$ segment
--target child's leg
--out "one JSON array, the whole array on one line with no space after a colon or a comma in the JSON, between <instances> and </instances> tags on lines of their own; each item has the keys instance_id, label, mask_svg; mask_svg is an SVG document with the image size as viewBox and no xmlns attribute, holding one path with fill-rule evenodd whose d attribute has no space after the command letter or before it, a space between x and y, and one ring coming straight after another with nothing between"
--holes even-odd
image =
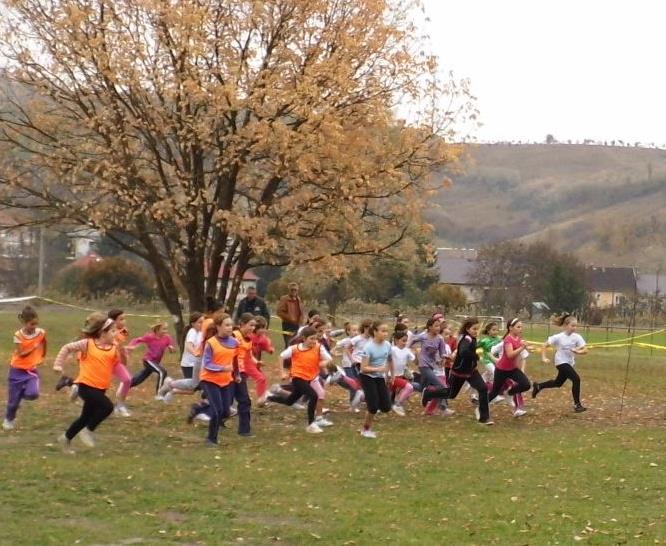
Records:
<instances>
[{"instance_id":1,"label":"child's leg","mask_svg":"<svg viewBox=\"0 0 666 546\"><path fill-rule=\"evenodd\" d=\"M218 443L219 429L223 419L225 406L223 398L224 394L221 388L217 385L213 383L202 380L201 385L209 403L210 413L209 412L210 418L208 430L207 440L212 443Z\"/></svg>"},{"instance_id":2,"label":"child's leg","mask_svg":"<svg viewBox=\"0 0 666 546\"><path fill-rule=\"evenodd\" d=\"M159 397L159 393L163 386L165 381L168 376L168 372L166 368L160 363L154 363L155 365L158 376L157 381L155 388L155 395Z\"/></svg>"},{"instance_id":3,"label":"child's leg","mask_svg":"<svg viewBox=\"0 0 666 546\"><path fill-rule=\"evenodd\" d=\"M116 395L116 400L119 405L123 405L126 399L132 384L132 378L126 366L119 361L114 368L114 376L119 379L120 383Z\"/></svg>"},{"instance_id":4,"label":"child's leg","mask_svg":"<svg viewBox=\"0 0 666 546\"><path fill-rule=\"evenodd\" d=\"M237 402L238 418L238 434L250 434L251 430L251 416L250 412L251 408L251 401L248 390L246 377L244 373L242 375L242 381L233 383L232 382L233 396Z\"/></svg>"},{"instance_id":5,"label":"child's leg","mask_svg":"<svg viewBox=\"0 0 666 546\"><path fill-rule=\"evenodd\" d=\"M10 368L8 380L8 398L5 419L8 421L14 421L22 398L24 394L25 385L27 381L26 372L15 368Z\"/></svg>"},{"instance_id":6,"label":"child's leg","mask_svg":"<svg viewBox=\"0 0 666 546\"><path fill-rule=\"evenodd\" d=\"M379 408L380 400L376 385L371 377L361 374L360 377L361 384L365 395L367 410L364 423L364 430L371 430L374 418Z\"/></svg>"},{"instance_id":7,"label":"child's leg","mask_svg":"<svg viewBox=\"0 0 666 546\"><path fill-rule=\"evenodd\" d=\"M325 397L325 390L320 381L319 376L310 382L310 386L315 393L317 397L316 404L316 417L318 418L323 415L323 405Z\"/></svg>"},{"instance_id":8,"label":"child's leg","mask_svg":"<svg viewBox=\"0 0 666 546\"><path fill-rule=\"evenodd\" d=\"M147 361L143 361L143 369L132 377L131 383L131 387L135 387L139 385L145 381L150 375L156 371L151 364Z\"/></svg>"},{"instance_id":9,"label":"child's leg","mask_svg":"<svg viewBox=\"0 0 666 546\"><path fill-rule=\"evenodd\" d=\"M399 392L396 399L398 404L403 405L407 402L409 398L415 391L414 387L409 381Z\"/></svg>"}]
</instances>

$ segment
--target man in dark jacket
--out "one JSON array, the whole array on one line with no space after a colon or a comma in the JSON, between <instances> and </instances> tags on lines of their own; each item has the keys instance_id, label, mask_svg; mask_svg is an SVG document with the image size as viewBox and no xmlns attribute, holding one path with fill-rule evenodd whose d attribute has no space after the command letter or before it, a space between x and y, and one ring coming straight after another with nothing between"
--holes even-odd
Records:
<instances>
[{"instance_id":1,"label":"man in dark jacket","mask_svg":"<svg viewBox=\"0 0 666 546\"><path fill-rule=\"evenodd\" d=\"M247 294L245 298L241 299L238 305L236 312L234 316L236 323L238 323L240 316L245 313L249 313L255 316L262 316L266 319L267 323L270 323L270 314L266 302L261 298L257 296L257 288L251 285L247 290Z\"/></svg>"}]
</instances>

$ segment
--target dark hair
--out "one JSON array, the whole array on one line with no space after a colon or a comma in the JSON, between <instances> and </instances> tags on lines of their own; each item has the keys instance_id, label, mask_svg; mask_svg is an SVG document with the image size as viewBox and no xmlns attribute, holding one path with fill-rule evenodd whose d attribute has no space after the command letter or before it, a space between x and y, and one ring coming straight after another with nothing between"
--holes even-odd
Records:
<instances>
[{"instance_id":1,"label":"dark hair","mask_svg":"<svg viewBox=\"0 0 666 546\"><path fill-rule=\"evenodd\" d=\"M506 332L503 337L504 338L505 338L509 335L510 331L511 328L521 321L519 317L513 317L507 324L507 328Z\"/></svg>"},{"instance_id":2,"label":"dark hair","mask_svg":"<svg viewBox=\"0 0 666 546\"><path fill-rule=\"evenodd\" d=\"M193 324L202 317L203 317L203 313L202 313L198 311L194 311L190 316L189 320L186 322L191 326Z\"/></svg>"},{"instance_id":3,"label":"dark hair","mask_svg":"<svg viewBox=\"0 0 666 546\"><path fill-rule=\"evenodd\" d=\"M206 298L206 312L210 314L214 313L218 311L223 308L223 303L218 300L210 296Z\"/></svg>"},{"instance_id":4,"label":"dark hair","mask_svg":"<svg viewBox=\"0 0 666 546\"><path fill-rule=\"evenodd\" d=\"M397 323L394 328L394 332L397 333L405 333L408 331L408 327L406 324L402 323Z\"/></svg>"},{"instance_id":5,"label":"dark hair","mask_svg":"<svg viewBox=\"0 0 666 546\"><path fill-rule=\"evenodd\" d=\"M426 325L425 326L426 330L430 329L431 327L440 322L439 319L436 319L431 317L426 321Z\"/></svg>"},{"instance_id":6,"label":"dark hair","mask_svg":"<svg viewBox=\"0 0 666 546\"><path fill-rule=\"evenodd\" d=\"M304 340L309 337L317 335L317 331L313 327L307 326L301 331L300 337Z\"/></svg>"},{"instance_id":7,"label":"dark hair","mask_svg":"<svg viewBox=\"0 0 666 546\"><path fill-rule=\"evenodd\" d=\"M262 316L257 316L255 317L256 325L256 329L262 329L267 328L268 324L267 320Z\"/></svg>"},{"instance_id":8,"label":"dark hair","mask_svg":"<svg viewBox=\"0 0 666 546\"><path fill-rule=\"evenodd\" d=\"M254 315L250 313L243 313L239 318L239 325L244 325L255 319Z\"/></svg>"},{"instance_id":9,"label":"dark hair","mask_svg":"<svg viewBox=\"0 0 666 546\"><path fill-rule=\"evenodd\" d=\"M371 337L375 337L374 336L382 325L386 325L385 321L375 320L377 321L373 321L370 327L368 332Z\"/></svg>"},{"instance_id":10,"label":"dark hair","mask_svg":"<svg viewBox=\"0 0 666 546\"><path fill-rule=\"evenodd\" d=\"M113 309L108 312L107 316L115 321L116 319L117 321L118 317L124 314L124 310L118 309Z\"/></svg>"},{"instance_id":11,"label":"dark hair","mask_svg":"<svg viewBox=\"0 0 666 546\"><path fill-rule=\"evenodd\" d=\"M393 338L394 342L398 341L405 338L408 338L408 333L404 330L396 330L393 335Z\"/></svg>"},{"instance_id":12,"label":"dark hair","mask_svg":"<svg viewBox=\"0 0 666 546\"><path fill-rule=\"evenodd\" d=\"M558 326L563 326L571 322L571 320L576 318L573 314L569 313L563 313L561 316L556 318L555 323Z\"/></svg>"},{"instance_id":13,"label":"dark hair","mask_svg":"<svg viewBox=\"0 0 666 546\"><path fill-rule=\"evenodd\" d=\"M28 322L38 319L37 311L30 305L26 305L21 312L17 315L19 320L20 321L25 324Z\"/></svg>"},{"instance_id":14,"label":"dark hair","mask_svg":"<svg viewBox=\"0 0 666 546\"><path fill-rule=\"evenodd\" d=\"M467 331L474 325L479 323L479 319L476 317L467 317L463 323L462 324L460 328L461 335L466 335L470 332Z\"/></svg>"},{"instance_id":15,"label":"dark hair","mask_svg":"<svg viewBox=\"0 0 666 546\"><path fill-rule=\"evenodd\" d=\"M310 319L315 316L317 316L319 315L319 311L315 309L310 309L308 312L307 317L308 315L308 319Z\"/></svg>"},{"instance_id":16,"label":"dark hair","mask_svg":"<svg viewBox=\"0 0 666 546\"><path fill-rule=\"evenodd\" d=\"M360 323L359 328L361 334L365 334L368 329L372 326L373 322L371 319L366 318Z\"/></svg>"},{"instance_id":17,"label":"dark hair","mask_svg":"<svg viewBox=\"0 0 666 546\"><path fill-rule=\"evenodd\" d=\"M496 322L490 322L486 324L482 332L485 335L490 335L490 330L494 327L498 326L498 323Z\"/></svg>"}]
</instances>

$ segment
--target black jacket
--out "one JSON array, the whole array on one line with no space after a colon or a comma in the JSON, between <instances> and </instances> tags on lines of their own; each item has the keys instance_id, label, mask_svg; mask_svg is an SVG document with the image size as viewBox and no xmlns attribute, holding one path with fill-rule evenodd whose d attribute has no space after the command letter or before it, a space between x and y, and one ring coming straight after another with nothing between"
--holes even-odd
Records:
<instances>
[{"instance_id":1,"label":"black jacket","mask_svg":"<svg viewBox=\"0 0 666 546\"><path fill-rule=\"evenodd\" d=\"M452 371L459 375L468 376L477 368L479 357L476 352L477 348L476 339L469 335L465 335L460 338L458 345L457 351L453 366Z\"/></svg>"},{"instance_id":2,"label":"black jacket","mask_svg":"<svg viewBox=\"0 0 666 546\"><path fill-rule=\"evenodd\" d=\"M266 303L262 298L258 297L251 301L246 297L241 299L238 305L236 312L234 316L237 323L242 313L249 313L255 316L263 316L269 324L270 322L270 314Z\"/></svg>"}]
</instances>

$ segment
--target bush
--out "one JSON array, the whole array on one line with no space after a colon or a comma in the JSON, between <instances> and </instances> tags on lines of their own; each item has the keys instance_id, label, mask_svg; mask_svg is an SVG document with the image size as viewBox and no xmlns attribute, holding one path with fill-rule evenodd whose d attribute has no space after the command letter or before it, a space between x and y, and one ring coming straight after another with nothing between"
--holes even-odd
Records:
<instances>
[{"instance_id":1,"label":"bush","mask_svg":"<svg viewBox=\"0 0 666 546\"><path fill-rule=\"evenodd\" d=\"M122 292L138 301L148 301L156 297L151 276L140 266L134 262L120 257L113 257L104 259L85 268L69 266L60 271L53 283L52 288L60 292L87 299L98 299L115 292Z\"/></svg>"},{"instance_id":2,"label":"bush","mask_svg":"<svg viewBox=\"0 0 666 546\"><path fill-rule=\"evenodd\" d=\"M446 284L437 283L430 286L426 293L426 297L429 303L434 306L443 307L446 312L452 309L461 309L466 305L467 301L466 296L459 287Z\"/></svg>"}]
</instances>

